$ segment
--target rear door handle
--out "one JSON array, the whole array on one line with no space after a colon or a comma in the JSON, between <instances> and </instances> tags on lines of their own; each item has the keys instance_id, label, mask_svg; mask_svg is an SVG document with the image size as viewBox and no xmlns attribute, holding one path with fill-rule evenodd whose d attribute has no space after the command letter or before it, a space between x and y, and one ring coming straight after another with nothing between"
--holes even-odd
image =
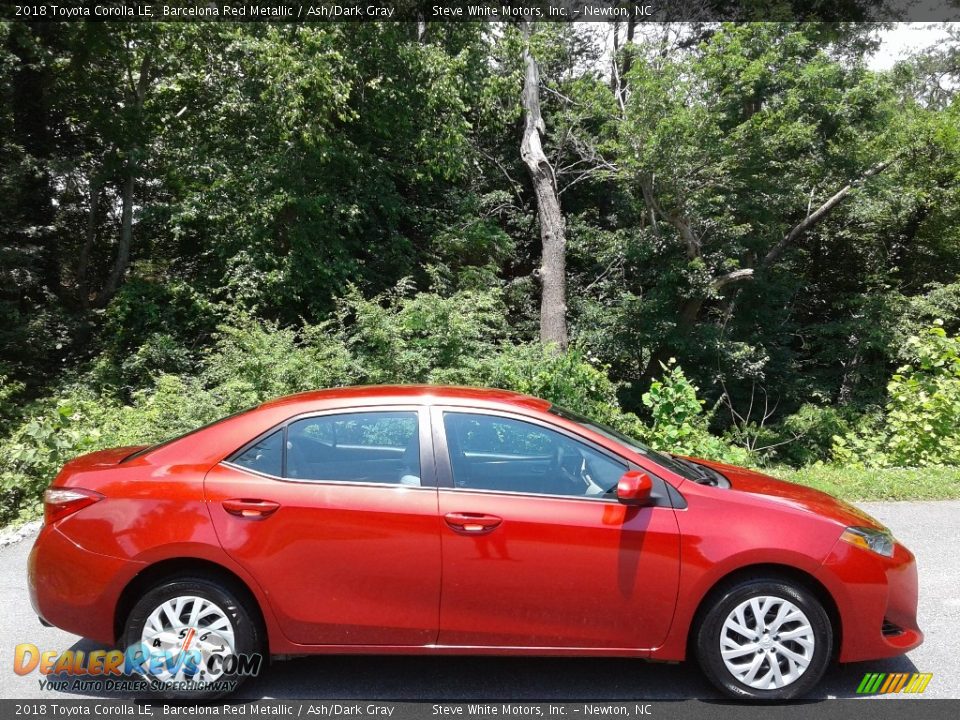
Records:
<instances>
[{"instance_id":1,"label":"rear door handle","mask_svg":"<svg viewBox=\"0 0 960 720\"><path fill-rule=\"evenodd\" d=\"M443 517L450 528L459 533L475 535L488 533L492 531L502 523L502 518L492 515L474 513L452 512L447 514Z\"/></svg>"},{"instance_id":2,"label":"rear door handle","mask_svg":"<svg viewBox=\"0 0 960 720\"><path fill-rule=\"evenodd\" d=\"M234 499L223 500L222 505L227 512L235 516L252 519L262 519L267 517L274 513L280 506L278 503L272 501L257 499L238 498Z\"/></svg>"}]
</instances>

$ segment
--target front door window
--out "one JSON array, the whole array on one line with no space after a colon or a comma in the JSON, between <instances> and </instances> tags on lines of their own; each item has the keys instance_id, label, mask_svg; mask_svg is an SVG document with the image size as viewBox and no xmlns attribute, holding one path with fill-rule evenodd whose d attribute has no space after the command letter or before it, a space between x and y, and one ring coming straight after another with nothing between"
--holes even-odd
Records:
<instances>
[{"instance_id":1,"label":"front door window","mask_svg":"<svg viewBox=\"0 0 960 720\"><path fill-rule=\"evenodd\" d=\"M615 460L593 448L562 433L528 422L501 416L453 412L445 412L443 416L454 484L456 488L588 498L614 498L617 483L627 468L626 464Z\"/></svg>"}]
</instances>

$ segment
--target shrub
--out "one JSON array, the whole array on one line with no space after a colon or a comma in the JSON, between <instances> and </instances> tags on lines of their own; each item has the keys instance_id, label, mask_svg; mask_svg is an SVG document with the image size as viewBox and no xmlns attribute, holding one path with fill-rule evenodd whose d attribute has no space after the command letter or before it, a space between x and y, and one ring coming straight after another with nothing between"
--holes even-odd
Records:
<instances>
[{"instance_id":1,"label":"shrub","mask_svg":"<svg viewBox=\"0 0 960 720\"><path fill-rule=\"evenodd\" d=\"M32 415L13 430L0 446L0 525L17 519L23 511L33 516L38 510L37 504L41 494L65 462L78 454L96 449L101 431L90 428L82 411L80 398L68 396L55 403L48 401L37 407Z\"/></svg>"},{"instance_id":2,"label":"shrub","mask_svg":"<svg viewBox=\"0 0 960 720\"><path fill-rule=\"evenodd\" d=\"M240 315L219 326L214 334L215 346L203 357L200 380L226 413L252 406L271 398L312 389L350 384L360 380L360 375L346 349L337 339L332 337L325 326L309 326L301 330L280 327L276 324Z\"/></svg>"},{"instance_id":3,"label":"shrub","mask_svg":"<svg viewBox=\"0 0 960 720\"><path fill-rule=\"evenodd\" d=\"M698 397L699 388L687 378L682 368L672 358L667 365L661 364L663 373L661 378L652 380L649 391L643 394L642 402L650 411L653 425L646 434L646 441L657 449L742 465L752 464L752 456L746 449L736 447L710 434L708 427L711 415L704 410L704 401ZM643 437L641 428L635 425L637 437Z\"/></svg>"},{"instance_id":4,"label":"shrub","mask_svg":"<svg viewBox=\"0 0 960 720\"><path fill-rule=\"evenodd\" d=\"M590 363L581 349L573 347L564 352L557 352L555 348L545 347L538 343L507 346L493 356L482 359L471 372L464 376L473 384L508 389L546 399L558 405L602 422L615 422L621 413L615 386L602 369Z\"/></svg>"},{"instance_id":5,"label":"shrub","mask_svg":"<svg viewBox=\"0 0 960 720\"><path fill-rule=\"evenodd\" d=\"M960 434L956 431L960 421L960 337L950 337L938 323L923 334L908 337L903 351L909 362L893 375L887 387L888 400L883 414L866 418L855 431L834 439L834 457L838 462L880 467L899 466L917 467L960 464Z\"/></svg>"},{"instance_id":6,"label":"shrub","mask_svg":"<svg viewBox=\"0 0 960 720\"><path fill-rule=\"evenodd\" d=\"M794 413L786 417L775 429L773 456L776 460L796 467L830 460L834 437L845 435L852 430L849 413L839 408L805 404Z\"/></svg>"},{"instance_id":7,"label":"shrub","mask_svg":"<svg viewBox=\"0 0 960 720\"><path fill-rule=\"evenodd\" d=\"M12 381L4 374L0 373L0 435L5 435L7 430L7 424L17 418L20 414L21 410L16 400L18 395L22 393L25 388L24 382Z\"/></svg>"},{"instance_id":8,"label":"shrub","mask_svg":"<svg viewBox=\"0 0 960 720\"><path fill-rule=\"evenodd\" d=\"M410 281L404 280L391 290L366 300L354 287L338 303L336 337L350 355L363 382L381 383L468 382L480 361L497 353L501 344L509 339L502 296L498 289L478 290L460 290L448 295L432 292L411 293Z\"/></svg>"},{"instance_id":9,"label":"shrub","mask_svg":"<svg viewBox=\"0 0 960 720\"><path fill-rule=\"evenodd\" d=\"M180 374L194 371L198 350L214 328L216 308L188 284L134 276L122 286L105 310L99 342L103 350L93 367L93 376L98 383L129 390L150 386L160 374Z\"/></svg>"},{"instance_id":10,"label":"shrub","mask_svg":"<svg viewBox=\"0 0 960 720\"><path fill-rule=\"evenodd\" d=\"M125 406L107 396L93 394L88 388L74 387L66 389L59 400L37 402L28 412L25 420L0 442L0 525L39 514L41 494L66 462L79 455L105 448L154 443L205 424L225 414L223 406L195 379L167 375L159 377L155 387L134 392L132 403Z\"/></svg>"},{"instance_id":11,"label":"shrub","mask_svg":"<svg viewBox=\"0 0 960 720\"><path fill-rule=\"evenodd\" d=\"M151 384L138 388L126 386L120 393L94 373L86 384L62 387L58 401L44 399L23 410L10 433L0 443L0 524L38 513L41 493L66 461L79 454L107 447L156 443L273 397L311 389L355 384L428 382L498 387L538 396L616 427L661 449L741 463L750 460L745 451L733 449L707 432L708 417L696 390L679 367L668 366L643 397L655 420L652 429L619 406L616 386L582 348L573 347L563 352L536 342L518 342L508 334L500 290L461 290L448 295L430 292L410 296L406 282L392 290L366 300L355 289L339 302L337 316L329 322L292 329L237 313L214 330L210 350L189 354L196 366L189 374L163 373L164 362L154 358L177 356L180 346L172 336L147 332L141 345L130 352Z\"/></svg>"}]
</instances>

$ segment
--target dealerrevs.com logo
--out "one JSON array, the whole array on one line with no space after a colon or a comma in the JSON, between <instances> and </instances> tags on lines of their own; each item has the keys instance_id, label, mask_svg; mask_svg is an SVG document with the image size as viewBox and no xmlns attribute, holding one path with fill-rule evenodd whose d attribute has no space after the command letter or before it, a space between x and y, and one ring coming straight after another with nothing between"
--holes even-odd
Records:
<instances>
[{"instance_id":1,"label":"dealerrevs.com logo","mask_svg":"<svg viewBox=\"0 0 960 720\"><path fill-rule=\"evenodd\" d=\"M924 692L933 677L933 673L867 673L856 690L856 694L885 694L902 693L919 694Z\"/></svg>"},{"instance_id":2,"label":"dealerrevs.com logo","mask_svg":"<svg viewBox=\"0 0 960 720\"><path fill-rule=\"evenodd\" d=\"M40 650L35 644L23 643L16 646L14 656L14 670L19 676L37 672L43 677L39 681L40 689L54 691L109 691L131 693L166 692L231 692L239 683L237 677L256 676L263 666L263 655L235 653L223 647L224 652L207 652L200 649L181 646L173 650L150 646L145 643L134 644L124 651L117 649L86 651L76 650Z\"/></svg>"}]
</instances>

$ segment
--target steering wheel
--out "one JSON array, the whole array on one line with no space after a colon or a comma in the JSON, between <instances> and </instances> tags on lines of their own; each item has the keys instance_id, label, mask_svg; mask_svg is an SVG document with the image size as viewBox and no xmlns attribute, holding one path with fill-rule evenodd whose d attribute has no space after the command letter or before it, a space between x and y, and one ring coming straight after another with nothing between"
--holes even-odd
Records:
<instances>
[{"instance_id":1,"label":"steering wheel","mask_svg":"<svg viewBox=\"0 0 960 720\"><path fill-rule=\"evenodd\" d=\"M545 492L552 494L569 495L585 495L593 483L587 475L585 458L580 452L563 444L559 444L554 448L552 460L545 479Z\"/></svg>"}]
</instances>

